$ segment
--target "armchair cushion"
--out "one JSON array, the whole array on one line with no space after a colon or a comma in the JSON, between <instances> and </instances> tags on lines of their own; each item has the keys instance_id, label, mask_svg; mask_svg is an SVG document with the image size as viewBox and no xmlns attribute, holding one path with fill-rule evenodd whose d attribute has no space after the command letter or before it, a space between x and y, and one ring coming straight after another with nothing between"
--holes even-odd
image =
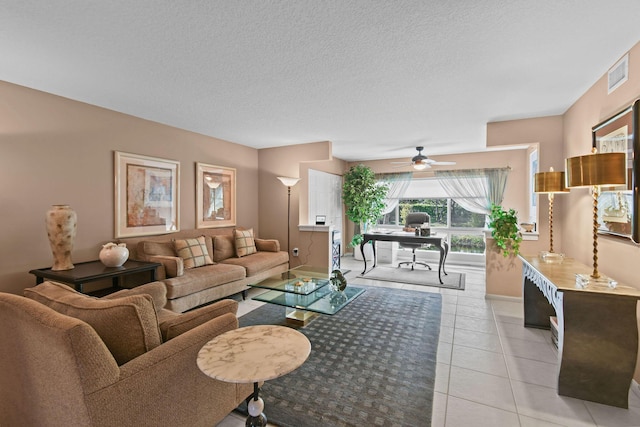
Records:
<instances>
[{"instance_id":1,"label":"armchair cushion","mask_svg":"<svg viewBox=\"0 0 640 427\"><path fill-rule=\"evenodd\" d=\"M115 299L100 299L87 296L77 292L68 286L53 282L45 282L35 287L24 289L24 295L41 303L60 313L82 320L90 325L96 331L112 354L119 366L160 345L161 341L161 335L152 297L147 294L133 295Z\"/></svg>"},{"instance_id":2,"label":"armchair cushion","mask_svg":"<svg viewBox=\"0 0 640 427\"><path fill-rule=\"evenodd\" d=\"M243 230L239 230L235 229L234 232L236 255L239 257L241 257L253 254L257 252L253 233L253 229Z\"/></svg>"},{"instance_id":3,"label":"armchair cushion","mask_svg":"<svg viewBox=\"0 0 640 427\"><path fill-rule=\"evenodd\" d=\"M235 315L237 311L238 304L235 300L227 299L181 314L177 314L168 318L160 323L160 329L165 342L183 333L222 315L228 313Z\"/></svg>"},{"instance_id":4,"label":"armchair cushion","mask_svg":"<svg viewBox=\"0 0 640 427\"><path fill-rule=\"evenodd\" d=\"M173 241L176 254L183 259L185 269L194 268L213 264L213 262L209 255L206 245L204 236L193 239L177 239Z\"/></svg>"},{"instance_id":5,"label":"armchair cushion","mask_svg":"<svg viewBox=\"0 0 640 427\"><path fill-rule=\"evenodd\" d=\"M130 289L124 289L107 295L101 298L104 299L115 299L134 295L147 294L152 297L156 313L160 312L167 303L167 293L166 286L161 282L157 281L138 286Z\"/></svg>"}]
</instances>

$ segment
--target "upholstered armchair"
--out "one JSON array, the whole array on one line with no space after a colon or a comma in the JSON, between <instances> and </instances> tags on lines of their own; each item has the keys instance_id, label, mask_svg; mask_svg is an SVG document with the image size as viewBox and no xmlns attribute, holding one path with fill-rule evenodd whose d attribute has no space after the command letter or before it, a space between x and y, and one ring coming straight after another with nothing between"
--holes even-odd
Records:
<instances>
[{"instance_id":1,"label":"upholstered armchair","mask_svg":"<svg viewBox=\"0 0 640 427\"><path fill-rule=\"evenodd\" d=\"M12 426L214 426L253 392L251 385L240 385L216 381L201 373L196 364L197 353L204 344L221 333L237 328L237 302L228 299L184 314L176 314L162 309L163 284L157 282L99 299L80 294L65 285L47 282L25 290L25 297L0 292L0 371L2 375L0 386L0 425Z\"/></svg>"}]
</instances>

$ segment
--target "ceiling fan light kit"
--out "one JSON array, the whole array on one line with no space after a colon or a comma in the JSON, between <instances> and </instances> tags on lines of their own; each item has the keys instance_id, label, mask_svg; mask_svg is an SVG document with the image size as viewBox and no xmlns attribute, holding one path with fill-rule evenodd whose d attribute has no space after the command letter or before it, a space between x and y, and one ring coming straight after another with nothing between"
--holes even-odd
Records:
<instances>
[{"instance_id":1,"label":"ceiling fan light kit","mask_svg":"<svg viewBox=\"0 0 640 427\"><path fill-rule=\"evenodd\" d=\"M422 154L424 147L420 146L416 147L417 152L419 153L407 162L391 162L394 164L398 164L403 166L407 166L411 165L416 170L423 170L429 168L434 165L438 166L441 165L454 165L457 163L448 161L442 162L437 161L433 160Z\"/></svg>"}]
</instances>

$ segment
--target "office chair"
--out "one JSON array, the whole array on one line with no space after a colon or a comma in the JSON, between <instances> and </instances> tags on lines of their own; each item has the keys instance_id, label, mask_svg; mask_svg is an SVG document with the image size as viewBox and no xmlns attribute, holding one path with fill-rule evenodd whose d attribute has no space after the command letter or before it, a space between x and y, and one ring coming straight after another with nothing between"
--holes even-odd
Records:
<instances>
[{"instance_id":1,"label":"office chair","mask_svg":"<svg viewBox=\"0 0 640 427\"><path fill-rule=\"evenodd\" d=\"M405 227L418 228L425 222L430 222L430 217L427 213L423 212L412 212L407 215L405 222ZM405 248L412 249L412 261L399 262L398 268L404 264L411 265L411 270L413 270L416 264L422 265L426 267L430 270L432 269L429 265L423 262L416 261L416 250L424 245L420 243L410 243L403 242L399 243L400 248Z\"/></svg>"}]
</instances>

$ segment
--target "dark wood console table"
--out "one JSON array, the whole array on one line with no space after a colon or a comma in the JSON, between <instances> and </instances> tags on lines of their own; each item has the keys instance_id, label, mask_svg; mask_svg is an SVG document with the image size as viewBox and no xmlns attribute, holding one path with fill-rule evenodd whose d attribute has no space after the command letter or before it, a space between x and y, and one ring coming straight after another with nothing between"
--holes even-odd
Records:
<instances>
[{"instance_id":1,"label":"dark wood console table","mask_svg":"<svg viewBox=\"0 0 640 427\"><path fill-rule=\"evenodd\" d=\"M628 409L628 394L636 365L638 349L638 326L635 307L640 297L640 290L620 283L613 290L604 283L591 283L584 289L576 287L576 274L591 274L592 268L567 257L562 263L545 263L537 257L520 255L523 265L524 322L526 327L550 329L550 316L557 316L558 326L558 348L559 354L558 394Z\"/></svg>"},{"instance_id":2,"label":"dark wood console table","mask_svg":"<svg viewBox=\"0 0 640 427\"><path fill-rule=\"evenodd\" d=\"M375 241L386 241L403 243L410 243L436 246L440 252L438 273L440 282L442 284L441 272L447 275L444 266L448 252L449 246L444 237L435 235L431 236L417 236L413 233L405 232L393 232L391 233L367 233L363 235L363 240L360 247L364 262L364 269L362 274L365 274L367 270L367 261L364 252L364 245L368 242L372 241L374 259L372 268L375 268L377 263Z\"/></svg>"},{"instance_id":3,"label":"dark wood console table","mask_svg":"<svg viewBox=\"0 0 640 427\"><path fill-rule=\"evenodd\" d=\"M36 276L36 284L42 283L45 279L73 285L77 291L83 292L83 286L85 283L112 278L112 286L118 289L120 282L120 278L126 275L142 272L149 272L151 282L156 280L156 268L162 265L160 263L129 260L120 267L107 267L99 261L93 261L75 264L74 268L70 270L54 271L50 268L35 269L28 272Z\"/></svg>"}]
</instances>

